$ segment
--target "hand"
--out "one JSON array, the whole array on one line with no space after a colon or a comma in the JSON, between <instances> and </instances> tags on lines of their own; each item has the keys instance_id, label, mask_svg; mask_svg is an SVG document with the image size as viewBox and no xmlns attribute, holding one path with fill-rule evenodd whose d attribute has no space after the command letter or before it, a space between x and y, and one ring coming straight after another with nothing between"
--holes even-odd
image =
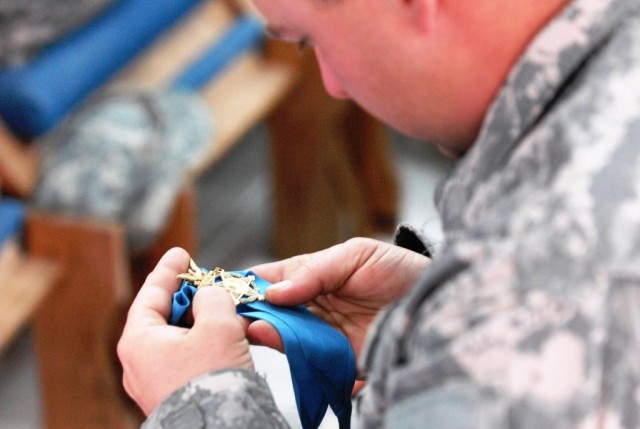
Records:
<instances>
[{"instance_id":1,"label":"hand","mask_svg":"<svg viewBox=\"0 0 640 429\"><path fill-rule=\"evenodd\" d=\"M380 309L403 296L414 283L429 261L427 257L400 247L370 239L358 238L316 253L294 257L283 261L256 266L251 270L272 283L279 282L266 290L266 299L273 304L287 306L305 304L309 310L343 332L349 340L357 357L359 356L367 330ZM267 322L257 321L248 326L247 336L253 343L268 346L282 351L283 347L278 333Z\"/></svg>"},{"instance_id":2,"label":"hand","mask_svg":"<svg viewBox=\"0 0 640 429\"><path fill-rule=\"evenodd\" d=\"M191 329L170 326L167 322L169 316L173 293L179 288L179 280L175 277L188 268L189 256L183 249L175 248L168 251L149 275L129 310L128 319L118 346L118 354L124 368L123 383L127 392L148 416L169 395L194 377L212 370L234 367L253 369L253 363L245 334L248 323L236 314L236 308L229 294L218 288L204 288L196 294L193 304L194 325Z\"/></svg>"}]
</instances>

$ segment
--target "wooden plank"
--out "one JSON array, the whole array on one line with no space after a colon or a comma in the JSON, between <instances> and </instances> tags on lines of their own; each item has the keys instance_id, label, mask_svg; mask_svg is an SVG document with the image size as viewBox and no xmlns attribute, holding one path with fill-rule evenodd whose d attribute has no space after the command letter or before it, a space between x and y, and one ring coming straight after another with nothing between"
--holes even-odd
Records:
<instances>
[{"instance_id":1,"label":"wooden plank","mask_svg":"<svg viewBox=\"0 0 640 429\"><path fill-rule=\"evenodd\" d=\"M342 124L347 155L349 159L349 168L356 177L359 187L358 191L370 228L377 233L392 234L397 224L397 215L399 208L399 191L398 182L392 160L393 158L388 143L388 135L384 126L360 108L353 105L347 111L343 119Z\"/></svg>"},{"instance_id":2,"label":"wooden plank","mask_svg":"<svg viewBox=\"0 0 640 429\"><path fill-rule=\"evenodd\" d=\"M28 249L31 254L55 259L60 263L62 274L56 290L43 302L34 321L34 337L40 370L45 428L128 428L140 424L133 409L126 405L120 384L121 373L116 365L115 347L129 303L128 276L125 236L121 226L101 221L59 216L41 213L31 213L28 217L26 227Z\"/></svg>"},{"instance_id":3,"label":"wooden plank","mask_svg":"<svg viewBox=\"0 0 640 429\"><path fill-rule=\"evenodd\" d=\"M29 197L35 186L37 179L37 174L39 160L35 148L26 146L15 138L0 120L0 181L5 191L20 197Z\"/></svg>"},{"instance_id":4,"label":"wooden plank","mask_svg":"<svg viewBox=\"0 0 640 429\"><path fill-rule=\"evenodd\" d=\"M195 187L192 183L188 183L182 189L177 197L172 211L163 230L153 244L142 252L132 254L130 260L131 270L132 290L137 292L142 285L147 276L155 267L166 251L173 247L180 247L184 249L191 255L197 255L198 243L196 229L196 221L197 199Z\"/></svg>"},{"instance_id":5,"label":"wooden plank","mask_svg":"<svg viewBox=\"0 0 640 429\"><path fill-rule=\"evenodd\" d=\"M162 36L150 47L120 73L110 85L115 88L143 88L160 89L166 87L179 73L187 65L199 57L211 43L221 35L232 20L234 13L226 3L218 1L208 1L193 11L172 29Z\"/></svg>"},{"instance_id":6,"label":"wooden plank","mask_svg":"<svg viewBox=\"0 0 640 429\"><path fill-rule=\"evenodd\" d=\"M0 301L0 350L10 343L16 335L32 318L37 309L50 292L55 284L59 274L59 266L52 261L42 258L24 256L16 243L11 242L3 245L0 249Z\"/></svg>"},{"instance_id":7,"label":"wooden plank","mask_svg":"<svg viewBox=\"0 0 640 429\"><path fill-rule=\"evenodd\" d=\"M322 85L319 71L311 52L302 57L301 79L285 101L278 106L269 116L269 127L271 135L271 158L275 190L273 198L275 216L273 249L279 258L316 251L340 242L342 237L340 225L345 218L336 198L328 168L335 149L342 149L335 131L336 119L344 109L345 102L329 98Z\"/></svg>"},{"instance_id":8,"label":"wooden plank","mask_svg":"<svg viewBox=\"0 0 640 429\"><path fill-rule=\"evenodd\" d=\"M214 144L192 171L191 176L196 177L224 156L237 140L262 119L282 100L294 83L297 75L292 67L273 62L267 62L254 55L247 55L240 59L230 68L204 89L203 94L213 112L216 126L216 135Z\"/></svg>"},{"instance_id":9,"label":"wooden plank","mask_svg":"<svg viewBox=\"0 0 640 429\"><path fill-rule=\"evenodd\" d=\"M323 87L318 65L311 52L301 56L281 45L272 44L272 55L285 60L300 62L302 79L280 105L269 115L272 149L272 165L275 189L274 196L275 223L274 228L274 249L278 257L284 258L325 248L357 235L369 236L383 228L386 233L395 218L398 194L392 166L386 148L386 137L382 126L352 102L331 99ZM376 204L370 203L369 199L376 199Z\"/></svg>"}]
</instances>

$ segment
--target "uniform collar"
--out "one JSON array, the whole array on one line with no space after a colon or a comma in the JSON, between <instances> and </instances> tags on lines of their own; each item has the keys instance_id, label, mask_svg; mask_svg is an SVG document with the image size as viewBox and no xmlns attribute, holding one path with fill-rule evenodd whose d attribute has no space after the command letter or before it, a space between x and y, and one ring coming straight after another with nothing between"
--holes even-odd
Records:
<instances>
[{"instance_id":1,"label":"uniform collar","mask_svg":"<svg viewBox=\"0 0 640 429\"><path fill-rule=\"evenodd\" d=\"M441 213L445 229L455 229L461 226L464 203L470 200L476 189L493 174L500 171L509 161L510 155L522 139L539 121L556 100L563 87L613 31L632 11L640 9L640 3L636 0L574 0L540 31L517 62L489 109L476 141L438 188L436 192L436 203Z\"/></svg>"}]
</instances>

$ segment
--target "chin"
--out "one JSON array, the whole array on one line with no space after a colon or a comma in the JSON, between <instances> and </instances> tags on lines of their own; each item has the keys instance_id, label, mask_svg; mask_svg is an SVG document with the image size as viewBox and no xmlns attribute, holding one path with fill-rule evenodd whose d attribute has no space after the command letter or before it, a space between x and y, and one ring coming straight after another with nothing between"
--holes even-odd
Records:
<instances>
[{"instance_id":1,"label":"chin","mask_svg":"<svg viewBox=\"0 0 640 429\"><path fill-rule=\"evenodd\" d=\"M475 141L478 135L479 127L464 127L462 124L456 127L452 126L445 126L442 124L431 124L431 127L422 122L418 125L404 121L404 123L389 121L385 122L401 133L408 136L428 143L434 146L445 156L452 159L457 159L461 157L468 151Z\"/></svg>"}]
</instances>

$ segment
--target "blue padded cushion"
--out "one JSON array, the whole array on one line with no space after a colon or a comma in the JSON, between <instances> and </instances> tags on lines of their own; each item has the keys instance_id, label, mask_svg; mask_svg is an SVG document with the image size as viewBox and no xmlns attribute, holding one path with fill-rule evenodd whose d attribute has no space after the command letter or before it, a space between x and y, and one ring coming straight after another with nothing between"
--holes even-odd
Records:
<instances>
[{"instance_id":1,"label":"blue padded cushion","mask_svg":"<svg viewBox=\"0 0 640 429\"><path fill-rule=\"evenodd\" d=\"M7 198L3 198L0 202L0 246L8 239L14 236L20 232L24 221L25 211L24 207L22 204L15 200Z\"/></svg>"},{"instance_id":2,"label":"blue padded cushion","mask_svg":"<svg viewBox=\"0 0 640 429\"><path fill-rule=\"evenodd\" d=\"M262 21L250 14L240 17L223 33L221 37L209 46L199 59L192 63L179 75L172 82L172 88L178 90L198 90L209 81L242 53L254 47L260 43L264 34Z\"/></svg>"},{"instance_id":3,"label":"blue padded cushion","mask_svg":"<svg viewBox=\"0 0 640 429\"><path fill-rule=\"evenodd\" d=\"M22 66L0 71L0 115L16 135L23 137L32 137L42 134L54 126L93 90L97 88L201 0L121 0L89 24L76 31L45 50L38 58Z\"/></svg>"}]
</instances>

